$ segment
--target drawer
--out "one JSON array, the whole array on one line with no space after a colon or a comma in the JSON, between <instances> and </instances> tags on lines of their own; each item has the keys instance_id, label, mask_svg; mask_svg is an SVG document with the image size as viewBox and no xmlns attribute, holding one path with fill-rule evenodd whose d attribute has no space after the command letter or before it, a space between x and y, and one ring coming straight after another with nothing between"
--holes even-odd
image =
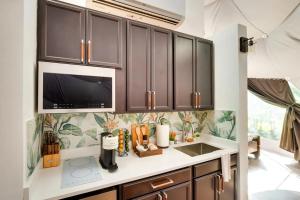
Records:
<instances>
[{"instance_id":1,"label":"drawer","mask_svg":"<svg viewBox=\"0 0 300 200\"><path fill-rule=\"evenodd\" d=\"M193 167L194 173L194 178L206 175L214 172L222 170L221 169L221 159L216 159L211 161L210 161L196 165ZM233 154L232 156L231 154L231 165L232 167L237 165L237 154Z\"/></svg>"},{"instance_id":2,"label":"drawer","mask_svg":"<svg viewBox=\"0 0 300 200\"><path fill-rule=\"evenodd\" d=\"M192 177L192 171L190 166L189 168L187 168L175 171L145 179L129 183L122 185L122 192L123 200L127 200L136 197L140 196L156 191L167 188L174 185L185 182L190 181Z\"/></svg>"},{"instance_id":3,"label":"drawer","mask_svg":"<svg viewBox=\"0 0 300 200\"><path fill-rule=\"evenodd\" d=\"M91 196L80 199L81 200L115 200L117 199L117 195L116 190L111 190L113 191L106 192L104 193Z\"/></svg>"}]
</instances>

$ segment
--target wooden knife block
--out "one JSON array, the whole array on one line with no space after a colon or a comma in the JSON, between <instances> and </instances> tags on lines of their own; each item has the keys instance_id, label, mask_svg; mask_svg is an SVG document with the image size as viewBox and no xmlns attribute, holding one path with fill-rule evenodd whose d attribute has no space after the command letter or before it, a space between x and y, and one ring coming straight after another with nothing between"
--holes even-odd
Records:
<instances>
[{"instance_id":1,"label":"wooden knife block","mask_svg":"<svg viewBox=\"0 0 300 200\"><path fill-rule=\"evenodd\" d=\"M132 147L135 152L136 152L137 141L136 143L137 139L141 145L143 141L143 135L141 130L140 132L140 137L137 136L136 128L139 127L141 129L142 126L145 126L145 134L148 135L148 144L149 142L150 130L148 124L132 124L131 127L132 144Z\"/></svg>"}]
</instances>

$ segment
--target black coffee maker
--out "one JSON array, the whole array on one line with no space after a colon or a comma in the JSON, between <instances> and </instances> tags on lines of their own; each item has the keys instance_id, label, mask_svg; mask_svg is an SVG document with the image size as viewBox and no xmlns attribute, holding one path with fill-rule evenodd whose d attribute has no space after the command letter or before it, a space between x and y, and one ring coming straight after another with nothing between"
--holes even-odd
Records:
<instances>
[{"instance_id":1,"label":"black coffee maker","mask_svg":"<svg viewBox=\"0 0 300 200\"><path fill-rule=\"evenodd\" d=\"M113 172L117 170L118 168L118 167L115 161L116 152L115 151L118 147L118 136L113 136L113 134L108 132L104 132L102 133L101 134L101 152L100 156L99 161L101 165L104 169L108 169L109 172Z\"/></svg>"}]
</instances>

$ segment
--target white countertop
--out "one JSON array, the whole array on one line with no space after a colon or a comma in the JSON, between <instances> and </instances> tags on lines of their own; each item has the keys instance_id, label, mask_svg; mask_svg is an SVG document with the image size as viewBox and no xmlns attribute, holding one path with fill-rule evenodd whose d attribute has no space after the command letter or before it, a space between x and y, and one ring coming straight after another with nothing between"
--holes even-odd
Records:
<instances>
[{"instance_id":1,"label":"white countertop","mask_svg":"<svg viewBox=\"0 0 300 200\"><path fill-rule=\"evenodd\" d=\"M186 143L178 144L163 150L163 154L161 155L140 158L131 151L127 157L117 157L116 161L119 168L116 172L110 173L100 167L101 169L102 180L95 182L73 187L61 189L62 163L59 167L46 169L38 169L29 187L29 199L35 200L48 199L56 199L68 197L80 194L105 188L140 179L178 169L200 163L218 158L227 151L231 154L238 152L237 147L237 143L232 141L227 140L204 134L199 138L201 139L193 143L203 142L223 149L206 154L192 157L174 149L175 146L187 145ZM72 150L66 150L62 152L62 158L66 159L69 158L94 155L98 160L99 156L99 146L94 147Z\"/></svg>"}]
</instances>

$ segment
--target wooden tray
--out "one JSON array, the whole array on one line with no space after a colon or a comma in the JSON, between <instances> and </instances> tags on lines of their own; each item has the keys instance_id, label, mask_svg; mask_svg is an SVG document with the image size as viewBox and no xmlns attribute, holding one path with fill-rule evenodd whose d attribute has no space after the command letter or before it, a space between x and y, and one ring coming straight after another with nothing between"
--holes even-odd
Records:
<instances>
[{"instance_id":1,"label":"wooden tray","mask_svg":"<svg viewBox=\"0 0 300 200\"><path fill-rule=\"evenodd\" d=\"M159 149L155 150L150 151L150 150L142 152L136 151L136 154L140 157L146 157L150 156L159 155L163 153L163 149L157 148Z\"/></svg>"}]
</instances>

